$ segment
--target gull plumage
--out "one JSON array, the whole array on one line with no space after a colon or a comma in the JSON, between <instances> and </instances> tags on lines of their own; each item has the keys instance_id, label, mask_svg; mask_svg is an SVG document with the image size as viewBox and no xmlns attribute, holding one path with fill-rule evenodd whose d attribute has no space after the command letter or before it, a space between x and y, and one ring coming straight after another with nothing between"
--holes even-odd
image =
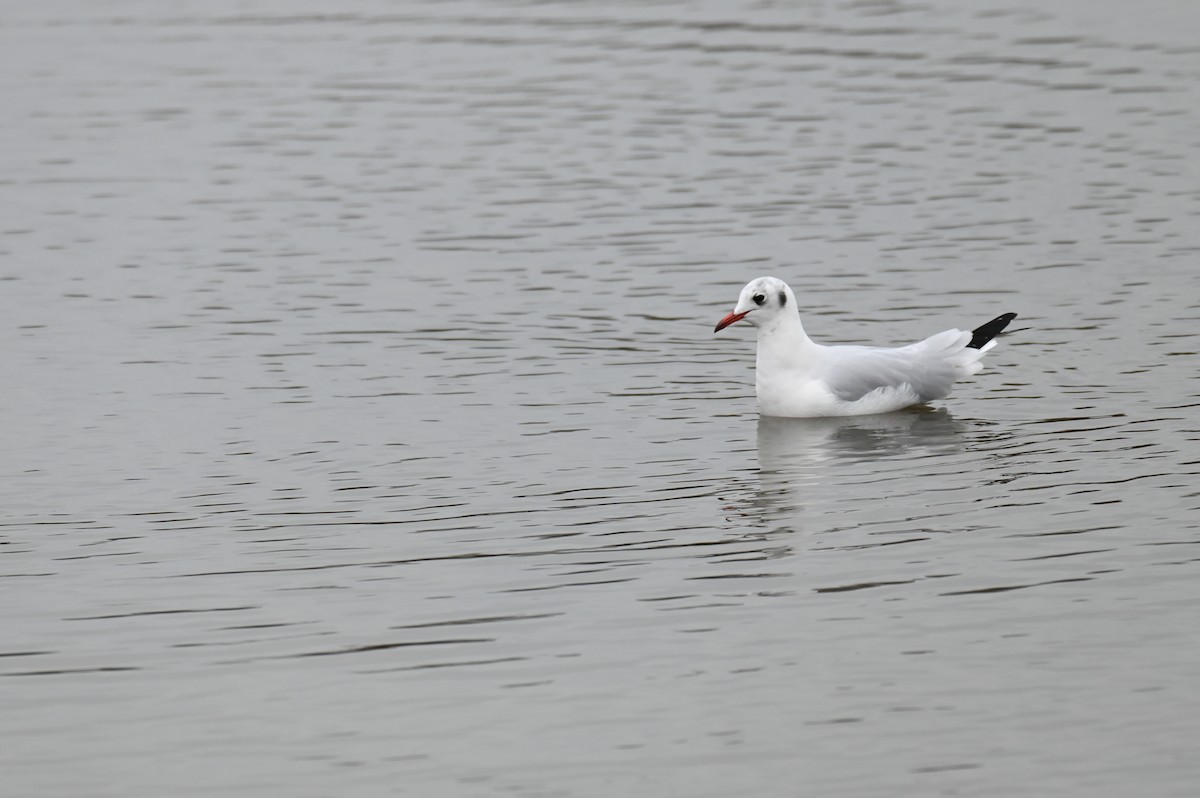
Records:
<instances>
[{"instance_id":1,"label":"gull plumage","mask_svg":"<svg viewBox=\"0 0 1200 798\"><path fill-rule=\"evenodd\" d=\"M950 329L915 343L899 347L825 346L812 341L803 328L793 290L779 278L761 276L744 286L734 310L717 324L714 333L740 320L757 327L756 391L761 415L781 417L824 417L884 413L946 397L956 381L982 369L981 357L997 343L994 339L1017 315L1008 312L971 331Z\"/></svg>"}]
</instances>

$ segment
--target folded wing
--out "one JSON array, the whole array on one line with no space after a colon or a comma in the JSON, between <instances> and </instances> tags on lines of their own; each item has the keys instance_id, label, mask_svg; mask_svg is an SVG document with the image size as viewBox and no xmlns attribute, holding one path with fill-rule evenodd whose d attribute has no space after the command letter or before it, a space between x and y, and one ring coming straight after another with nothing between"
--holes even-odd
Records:
<instances>
[{"instance_id":1,"label":"folded wing","mask_svg":"<svg viewBox=\"0 0 1200 798\"><path fill-rule=\"evenodd\" d=\"M972 333L959 330L949 330L912 345L896 348L846 347L830 347L823 378L832 393L842 401L855 402L879 390L910 393L918 402L932 401L948 395L955 380L979 370L978 360L984 350L966 348L972 339Z\"/></svg>"}]
</instances>

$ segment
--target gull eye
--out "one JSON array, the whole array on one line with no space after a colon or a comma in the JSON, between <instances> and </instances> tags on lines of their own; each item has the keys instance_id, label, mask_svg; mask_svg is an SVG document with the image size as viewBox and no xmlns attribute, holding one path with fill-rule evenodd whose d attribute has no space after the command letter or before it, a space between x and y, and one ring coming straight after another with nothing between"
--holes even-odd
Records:
<instances>
[{"instance_id":1,"label":"gull eye","mask_svg":"<svg viewBox=\"0 0 1200 798\"><path fill-rule=\"evenodd\" d=\"M760 293L759 294L755 294L752 298L756 305L762 306L764 303L766 298L764 294Z\"/></svg>"}]
</instances>

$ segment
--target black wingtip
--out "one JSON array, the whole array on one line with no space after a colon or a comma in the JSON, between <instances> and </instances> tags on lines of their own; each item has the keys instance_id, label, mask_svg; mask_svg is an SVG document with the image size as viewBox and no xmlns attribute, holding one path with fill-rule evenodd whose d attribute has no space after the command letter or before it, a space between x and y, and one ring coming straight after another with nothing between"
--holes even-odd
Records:
<instances>
[{"instance_id":1,"label":"black wingtip","mask_svg":"<svg viewBox=\"0 0 1200 798\"><path fill-rule=\"evenodd\" d=\"M966 347L980 349L1005 329L1013 319L1017 317L1017 313L1005 313L984 324L972 331L972 338Z\"/></svg>"}]
</instances>

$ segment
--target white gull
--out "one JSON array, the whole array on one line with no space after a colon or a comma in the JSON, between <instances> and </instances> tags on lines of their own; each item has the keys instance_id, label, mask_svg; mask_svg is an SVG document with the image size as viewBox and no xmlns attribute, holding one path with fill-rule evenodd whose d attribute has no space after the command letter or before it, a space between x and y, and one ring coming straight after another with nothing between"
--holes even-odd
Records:
<instances>
[{"instance_id":1,"label":"white gull","mask_svg":"<svg viewBox=\"0 0 1200 798\"><path fill-rule=\"evenodd\" d=\"M904 347L829 346L814 343L804 331L792 289L776 277L759 277L745 286L733 311L717 323L714 333L743 320L757 328L756 392L761 415L779 417L824 417L884 413L946 397L957 380L976 373L982 368L981 357L997 343L993 340L1017 315L1008 312L971 331L951 329Z\"/></svg>"}]
</instances>

